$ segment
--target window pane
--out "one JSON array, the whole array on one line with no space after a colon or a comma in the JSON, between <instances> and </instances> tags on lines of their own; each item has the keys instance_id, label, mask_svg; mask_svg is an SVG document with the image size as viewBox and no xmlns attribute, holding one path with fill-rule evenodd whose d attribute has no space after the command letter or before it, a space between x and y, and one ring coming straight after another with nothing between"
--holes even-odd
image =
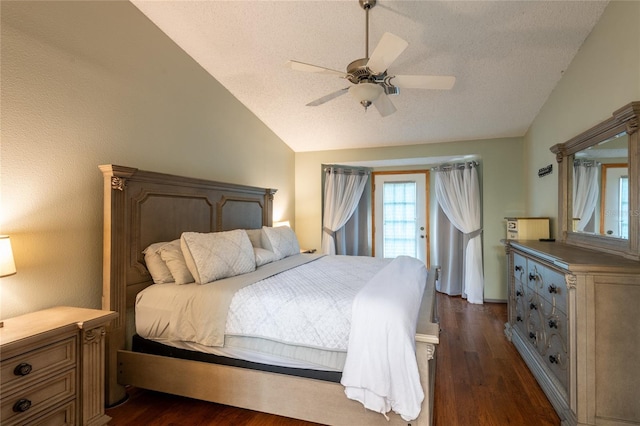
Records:
<instances>
[{"instance_id":1,"label":"window pane","mask_svg":"<svg viewBox=\"0 0 640 426\"><path fill-rule=\"evenodd\" d=\"M385 258L394 258L401 255L417 257L417 243L416 239L417 231L417 205L416 182L385 182L383 189L383 254Z\"/></svg>"},{"instance_id":2,"label":"window pane","mask_svg":"<svg viewBox=\"0 0 640 426\"><path fill-rule=\"evenodd\" d=\"M620 203L618 211L620 216L619 219L619 234L621 238L629 239L629 201L628 197L629 193L628 184L628 176L624 176L620 178L619 193L619 197Z\"/></svg>"}]
</instances>

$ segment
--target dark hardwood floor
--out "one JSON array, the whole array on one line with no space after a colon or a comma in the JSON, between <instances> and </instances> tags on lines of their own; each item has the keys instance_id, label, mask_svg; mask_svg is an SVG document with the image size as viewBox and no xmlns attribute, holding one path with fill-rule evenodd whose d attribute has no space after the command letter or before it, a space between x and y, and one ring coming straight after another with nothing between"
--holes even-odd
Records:
<instances>
[{"instance_id":1,"label":"dark hardwood floor","mask_svg":"<svg viewBox=\"0 0 640 426\"><path fill-rule=\"evenodd\" d=\"M505 425L530 426L559 425L560 421L553 408L512 344L505 338L503 330L506 319L506 305L490 303L482 305L473 305L460 298L437 294L437 301L441 328L440 343L436 352L437 366L434 415L434 425L439 426L498 426ZM125 404L106 410L107 415L112 417L111 425L186 426L206 425L227 426L308 426L312 423L154 392L131 388L129 400Z\"/></svg>"}]
</instances>

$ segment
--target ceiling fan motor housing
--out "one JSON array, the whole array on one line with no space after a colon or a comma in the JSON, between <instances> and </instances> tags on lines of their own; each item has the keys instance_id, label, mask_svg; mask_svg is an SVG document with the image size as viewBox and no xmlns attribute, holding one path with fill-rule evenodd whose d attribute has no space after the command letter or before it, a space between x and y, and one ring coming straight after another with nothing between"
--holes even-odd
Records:
<instances>
[{"instance_id":1,"label":"ceiling fan motor housing","mask_svg":"<svg viewBox=\"0 0 640 426\"><path fill-rule=\"evenodd\" d=\"M364 83L362 82L374 83L382 86L387 95L394 95L399 94L400 91L398 87L392 85L389 80L393 77L388 77L386 71L379 74L375 74L366 66L370 58L361 58L363 59L358 59L350 63L347 67L347 79L354 84Z\"/></svg>"}]
</instances>

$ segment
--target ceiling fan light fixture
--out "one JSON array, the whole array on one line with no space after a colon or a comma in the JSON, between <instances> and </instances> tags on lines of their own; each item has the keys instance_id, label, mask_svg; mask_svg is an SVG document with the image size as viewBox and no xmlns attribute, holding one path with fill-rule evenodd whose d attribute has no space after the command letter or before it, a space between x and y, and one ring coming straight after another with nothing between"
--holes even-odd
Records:
<instances>
[{"instance_id":1,"label":"ceiling fan light fixture","mask_svg":"<svg viewBox=\"0 0 640 426\"><path fill-rule=\"evenodd\" d=\"M349 89L349 93L366 109L373 104L373 103L385 90L379 85L374 83L364 82L352 86Z\"/></svg>"}]
</instances>

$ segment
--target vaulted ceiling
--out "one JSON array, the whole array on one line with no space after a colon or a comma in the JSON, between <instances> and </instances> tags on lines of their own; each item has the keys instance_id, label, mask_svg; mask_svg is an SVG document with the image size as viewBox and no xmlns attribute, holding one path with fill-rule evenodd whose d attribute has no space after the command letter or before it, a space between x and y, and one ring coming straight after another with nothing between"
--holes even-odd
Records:
<instances>
[{"instance_id":1,"label":"vaulted ceiling","mask_svg":"<svg viewBox=\"0 0 640 426\"><path fill-rule=\"evenodd\" d=\"M373 106L366 111L348 92L319 106L304 106L309 102L353 84L338 76L296 71L284 65L290 59L342 71L353 60L365 57L365 13L357 0L315 1L164 1L132 0L133 4L183 49L296 152L401 145L523 136L606 7L606 1L379 1L369 12L369 54L386 31L408 41L408 47L389 67L388 74L449 75L457 77L452 90L401 89L400 94L389 97L398 111L383 118Z\"/></svg>"}]
</instances>

